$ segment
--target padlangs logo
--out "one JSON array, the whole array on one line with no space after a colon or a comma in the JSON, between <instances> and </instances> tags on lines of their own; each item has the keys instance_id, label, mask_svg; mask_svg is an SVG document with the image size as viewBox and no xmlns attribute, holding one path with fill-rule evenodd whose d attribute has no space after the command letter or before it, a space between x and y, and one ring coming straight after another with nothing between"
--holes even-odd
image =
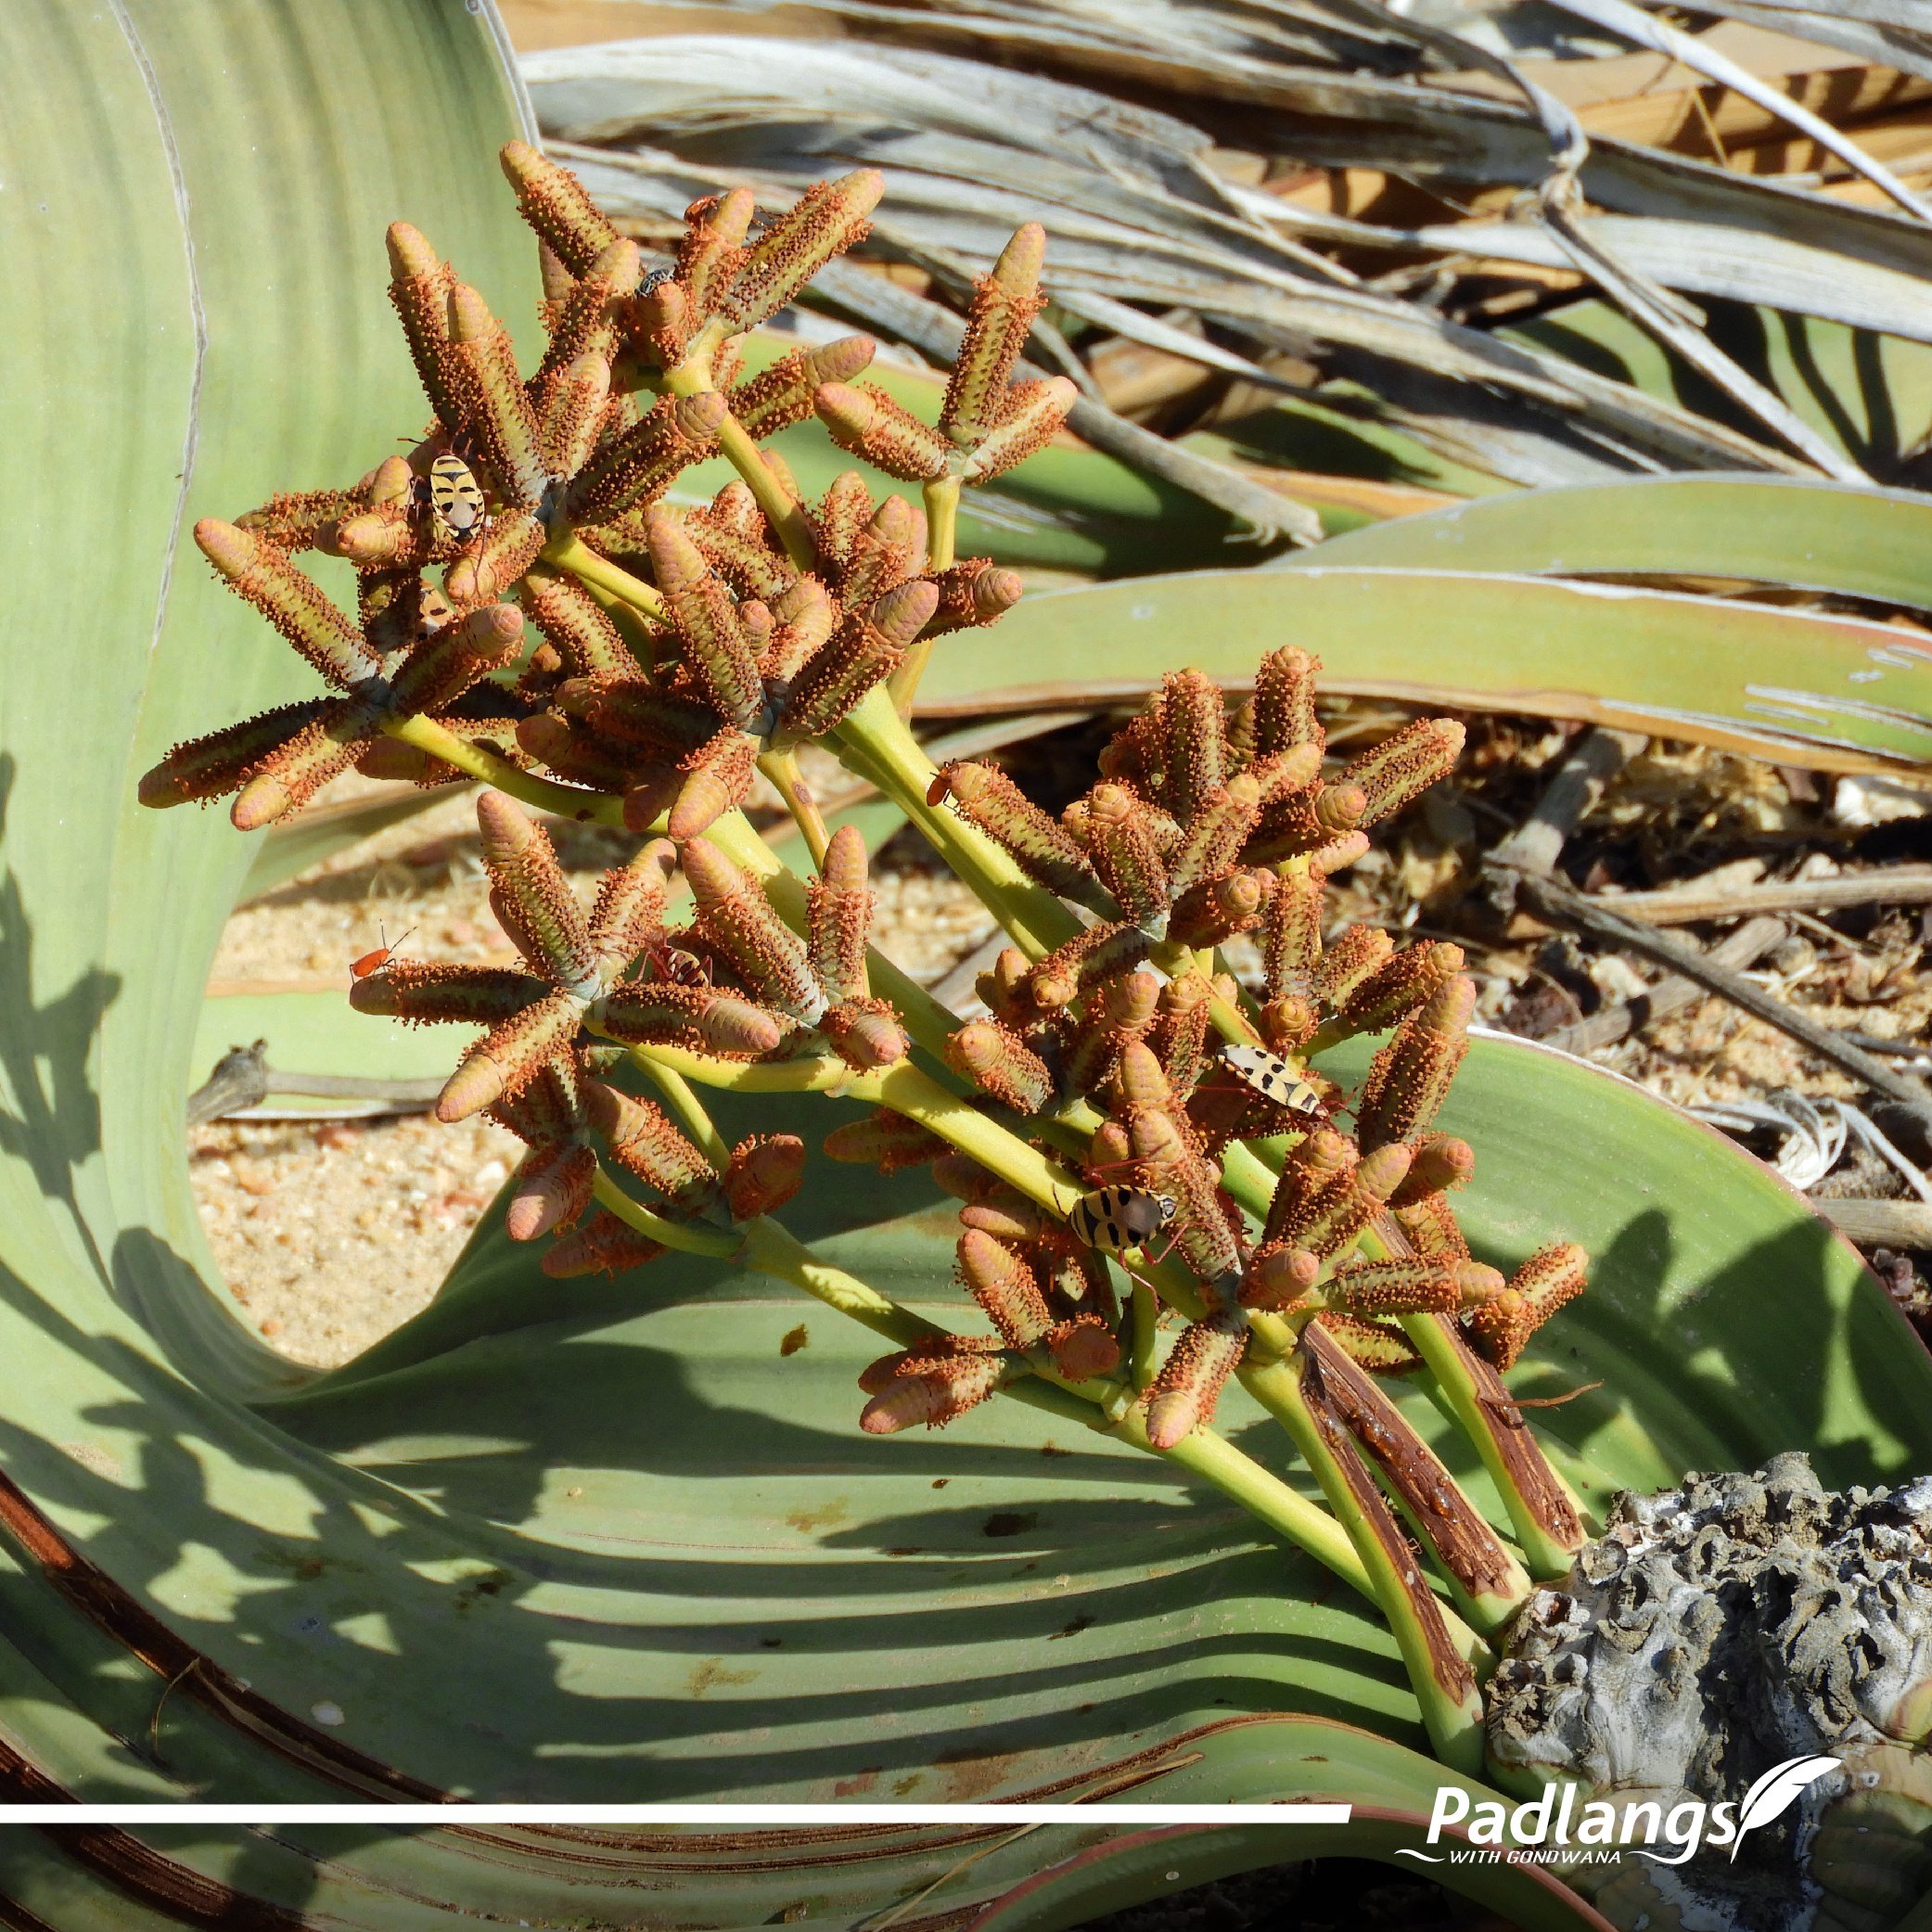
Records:
<instances>
[{"instance_id":1,"label":"padlangs logo","mask_svg":"<svg viewBox=\"0 0 1932 1932\"><path fill-rule=\"evenodd\" d=\"M1439 1854L1402 1848L1401 1854L1429 1862L1611 1862L1628 1853L1668 1865L1682 1865L1703 1849L1724 1849L1734 1859L1745 1834L1775 1821L1817 1780L1838 1769L1841 1760L1828 1756L1805 1756L1784 1761L1757 1780L1738 1802L1683 1799L1667 1811L1658 1801L1582 1801L1577 1785L1554 1786L1538 1798L1514 1807L1492 1801L1478 1802L1460 1787L1438 1787L1430 1819L1427 1843L1438 1846L1447 1827L1460 1826L1467 1846L1449 1845Z\"/></svg>"}]
</instances>

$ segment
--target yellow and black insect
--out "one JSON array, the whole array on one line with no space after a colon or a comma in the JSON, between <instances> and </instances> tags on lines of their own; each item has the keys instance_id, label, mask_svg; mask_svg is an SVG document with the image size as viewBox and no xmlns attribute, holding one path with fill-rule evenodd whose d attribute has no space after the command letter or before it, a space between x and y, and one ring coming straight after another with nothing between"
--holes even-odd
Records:
<instances>
[{"instance_id":1,"label":"yellow and black insect","mask_svg":"<svg viewBox=\"0 0 1932 1932\"><path fill-rule=\"evenodd\" d=\"M433 460L428 477L430 510L441 531L455 542L466 542L479 534L488 518L483 494L475 475L460 457L446 452Z\"/></svg>"},{"instance_id":2,"label":"yellow and black insect","mask_svg":"<svg viewBox=\"0 0 1932 1932\"><path fill-rule=\"evenodd\" d=\"M1178 1209L1174 1196L1123 1185L1109 1185L1087 1194L1075 1203L1068 1216L1068 1226L1077 1238L1089 1247L1115 1252L1142 1245L1167 1226Z\"/></svg>"},{"instance_id":3,"label":"yellow and black insect","mask_svg":"<svg viewBox=\"0 0 1932 1932\"><path fill-rule=\"evenodd\" d=\"M1316 1087L1299 1076L1286 1060L1260 1047L1247 1044L1227 1044L1222 1050L1222 1060L1241 1082L1274 1104L1306 1115L1322 1111L1323 1104Z\"/></svg>"}]
</instances>

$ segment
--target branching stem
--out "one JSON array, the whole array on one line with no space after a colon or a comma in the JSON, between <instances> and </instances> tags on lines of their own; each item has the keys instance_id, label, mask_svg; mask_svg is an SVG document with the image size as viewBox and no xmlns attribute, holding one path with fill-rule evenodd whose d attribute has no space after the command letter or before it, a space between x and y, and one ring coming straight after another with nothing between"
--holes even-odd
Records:
<instances>
[{"instance_id":1,"label":"branching stem","mask_svg":"<svg viewBox=\"0 0 1932 1932\"><path fill-rule=\"evenodd\" d=\"M658 590L589 548L573 531L553 539L543 553L546 561L581 578L588 585L620 598L654 621L664 621L667 614L663 599Z\"/></svg>"},{"instance_id":2,"label":"branching stem","mask_svg":"<svg viewBox=\"0 0 1932 1932\"><path fill-rule=\"evenodd\" d=\"M803 780L795 751L788 748L767 751L758 759L758 767L778 791L805 840L814 866L822 870L830 835L812 791Z\"/></svg>"},{"instance_id":3,"label":"branching stem","mask_svg":"<svg viewBox=\"0 0 1932 1932\"><path fill-rule=\"evenodd\" d=\"M927 569L930 574L945 570L955 562L956 531L962 482L957 476L947 476L926 482L923 493L928 526ZM929 635L916 639L888 681L888 690L896 711L902 720L910 718L917 690L936 641Z\"/></svg>"},{"instance_id":4,"label":"branching stem","mask_svg":"<svg viewBox=\"0 0 1932 1932\"><path fill-rule=\"evenodd\" d=\"M815 569L818 559L811 530L801 508L765 463L757 443L728 410L718 431L719 447L748 487L791 561L803 571ZM692 396L715 391L711 348L706 345L666 372L661 382L664 392L680 396Z\"/></svg>"},{"instance_id":5,"label":"branching stem","mask_svg":"<svg viewBox=\"0 0 1932 1932\"><path fill-rule=\"evenodd\" d=\"M1128 1406L1116 1421L1099 1405L1107 1384L1066 1385L1038 1374L1010 1385L1001 1393L1158 1453L1208 1482L1374 1601L1370 1576L1343 1529L1325 1512L1209 1429L1197 1428L1171 1451L1154 1451L1138 1407ZM892 1301L845 1272L822 1260L768 1216L748 1224L742 1256L748 1265L789 1283L904 1348L946 1337L949 1332Z\"/></svg>"},{"instance_id":6,"label":"branching stem","mask_svg":"<svg viewBox=\"0 0 1932 1932\"><path fill-rule=\"evenodd\" d=\"M634 1230L668 1248L717 1259L730 1259L737 1253L741 1242L733 1232L695 1222L671 1222L634 1200L600 1167L594 1182L594 1196L600 1205Z\"/></svg>"},{"instance_id":7,"label":"branching stem","mask_svg":"<svg viewBox=\"0 0 1932 1932\"><path fill-rule=\"evenodd\" d=\"M1145 1282L1134 1281L1131 1290L1132 1350L1132 1375L1135 1388L1144 1390L1153 1383L1159 1365L1158 1337L1158 1304L1155 1295Z\"/></svg>"},{"instance_id":8,"label":"branching stem","mask_svg":"<svg viewBox=\"0 0 1932 1932\"><path fill-rule=\"evenodd\" d=\"M834 733L853 773L875 783L909 817L949 866L971 889L1029 957L1038 959L1081 930L1079 922L1058 898L1028 877L1004 848L966 819L927 802L927 791L937 771L900 717L886 689L874 687Z\"/></svg>"},{"instance_id":9,"label":"branching stem","mask_svg":"<svg viewBox=\"0 0 1932 1932\"><path fill-rule=\"evenodd\" d=\"M950 568L954 563L958 511L962 489L961 478L948 475L925 483L922 494L928 520L928 569L934 573Z\"/></svg>"},{"instance_id":10,"label":"branching stem","mask_svg":"<svg viewBox=\"0 0 1932 1932\"><path fill-rule=\"evenodd\" d=\"M387 735L453 765L533 807L567 820L622 825L622 800L613 796L563 785L535 776L452 733L428 717L416 716L385 722Z\"/></svg>"}]
</instances>

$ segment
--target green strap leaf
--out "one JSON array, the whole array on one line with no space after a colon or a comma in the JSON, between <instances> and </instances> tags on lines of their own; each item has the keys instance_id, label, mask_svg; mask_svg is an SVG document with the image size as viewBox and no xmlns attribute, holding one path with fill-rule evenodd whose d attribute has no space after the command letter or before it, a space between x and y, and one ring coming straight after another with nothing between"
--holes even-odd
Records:
<instances>
[{"instance_id":1,"label":"green strap leaf","mask_svg":"<svg viewBox=\"0 0 1932 1932\"><path fill-rule=\"evenodd\" d=\"M919 693L921 709L937 714L1137 698L1182 661L1235 686L1250 677L1258 649L1291 638L1319 650L1326 691L1585 720L1717 745L1826 771L1886 771L1932 761L1932 663L1906 633L1874 622L1664 592L1494 572L1331 567L1325 544L1294 569L1204 571L1084 587L1029 598L966 651L939 649Z\"/></svg>"},{"instance_id":2,"label":"green strap leaf","mask_svg":"<svg viewBox=\"0 0 1932 1932\"><path fill-rule=\"evenodd\" d=\"M1546 489L1490 497L1434 512L1384 522L1273 561L1269 568L1407 569L1565 576L1617 575L1731 578L1932 609L1932 497L1791 479L1690 475Z\"/></svg>"}]
</instances>

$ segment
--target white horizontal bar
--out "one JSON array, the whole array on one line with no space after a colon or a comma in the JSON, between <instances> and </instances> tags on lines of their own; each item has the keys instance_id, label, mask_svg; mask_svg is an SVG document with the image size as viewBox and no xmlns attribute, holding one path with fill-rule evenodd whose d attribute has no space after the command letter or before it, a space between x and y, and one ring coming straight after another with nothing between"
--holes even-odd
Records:
<instances>
[{"instance_id":1,"label":"white horizontal bar","mask_svg":"<svg viewBox=\"0 0 1932 1932\"><path fill-rule=\"evenodd\" d=\"M15 1804L0 1809L0 1823L36 1825L125 1824L132 1825L315 1823L483 1825L606 1824L697 1827L721 1824L797 1827L1045 1824L1112 1825L1125 1832L1165 1825L1339 1824L1349 1822L1352 1808L1347 1803L1235 1803L1163 1804L993 1803L870 1805L842 1802L816 1804L310 1804L182 1803Z\"/></svg>"}]
</instances>

